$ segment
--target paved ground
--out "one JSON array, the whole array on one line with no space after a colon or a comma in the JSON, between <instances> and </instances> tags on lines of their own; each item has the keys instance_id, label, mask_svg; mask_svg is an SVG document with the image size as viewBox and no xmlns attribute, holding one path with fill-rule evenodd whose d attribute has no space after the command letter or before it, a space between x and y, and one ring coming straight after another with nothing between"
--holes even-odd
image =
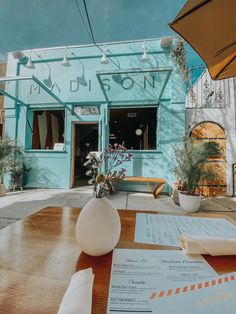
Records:
<instances>
[{"instance_id":1,"label":"paved ground","mask_svg":"<svg viewBox=\"0 0 236 314\"><path fill-rule=\"evenodd\" d=\"M39 210L48 206L79 207L83 207L86 202L92 197L92 188L87 186L74 189L39 189L11 192L7 193L5 197L0 197L0 229ZM147 193L127 192L121 192L121 191L107 197L110 198L117 208L128 209L142 209L165 212L182 212L181 208L173 202L173 201L169 196L161 195L158 199L154 199L152 195ZM224 197L214 198L203 199L200 212L205 213L211 212L214 213L221 213L236 218L236 198Z\"/></svg>"}]
</instances>

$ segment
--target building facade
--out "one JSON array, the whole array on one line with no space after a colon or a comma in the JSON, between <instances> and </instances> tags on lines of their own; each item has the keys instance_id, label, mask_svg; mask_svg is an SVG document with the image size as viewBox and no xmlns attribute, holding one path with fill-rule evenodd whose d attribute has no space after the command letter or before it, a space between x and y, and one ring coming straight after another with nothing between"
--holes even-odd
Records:
<instances>
[{"instance_id":1,"label":"building facade","mask_svg":"<svg viewBox=\"0 0 236 314\"><path fill-rule=\"evenodd\" d=\"M68 188L76 186L84 179L85 170L83 166L89 151L101 151L110 143L124 144L128 150L134 154L132 161L126 165L127 169L127 175L136 176L159 177L165 178L170 185L174 179L172 166L174 158L173 145L182 142L185 128L185 87L180 75L176 69L170 56L175 42L172 38L151 40L113 43L102 45L92 45L55 48L9 53L8 57L6 79L1 79L5 86L4 92L5 98L5 129L7 134L18 141L24 148L26 160L33 168L27 177L27 187L60 188ZM133 185L131 189L140 190L140 186Z\"/></svg>"}]
</instances>

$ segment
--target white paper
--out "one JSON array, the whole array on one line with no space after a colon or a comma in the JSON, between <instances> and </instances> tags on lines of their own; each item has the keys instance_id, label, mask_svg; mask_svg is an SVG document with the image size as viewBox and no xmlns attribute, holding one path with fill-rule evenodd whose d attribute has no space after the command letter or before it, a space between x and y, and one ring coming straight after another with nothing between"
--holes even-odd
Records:
<instances>
[{"instance_id":1,"label":"white paper","mask_svg":"<svg viewBox=\"0 0 236 314\"><path fill-rule=\"evenodd\" d=\"M136 213L135 242L140 243L153 244L175 246L179 246L179 239L182 234L196 235L203 236L213 236L229 238L236 238L236 227L231 223L225 219L221 218L211 218L189 217L173 215L164 215L154 214Z\"/></svg>"},{"instance_id":2,"label":"white paper","mask_svg":"<svg viewBox=\"0 0 236 314\"><path fill-rule=\"evenodd\" d=\"M64 143L55 143L53 149L53 150L62 151L64 150Z\"/></svg>"},{"instance_id":3,"label":"white paper","mask_svg":"<svg viewBox=\"0 0 236 314\"><path fill-rule=\"evenodd\" d=\"M113 253L112 268L111 273L107 314L112 314L117 312L124 313L152 313L149 303L149 297L150 293L158 289L165 289L169 287L177 287L180 285L187 285L196 281L206 280L215 277L216 273L211 267L200 255L192 257L187 256L181 251L144 250L124 249L115 249Z\"/></svg>"}]
</instances>

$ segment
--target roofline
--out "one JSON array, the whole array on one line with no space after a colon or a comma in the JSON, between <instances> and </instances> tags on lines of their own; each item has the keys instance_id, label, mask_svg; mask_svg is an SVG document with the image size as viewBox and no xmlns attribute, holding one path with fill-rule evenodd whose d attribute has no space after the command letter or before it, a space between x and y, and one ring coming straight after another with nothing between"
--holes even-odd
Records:
<instances>
[{"instance_id":1,"label":"roofline","mask_svg":"<svg viewBox=\"0 0 236 314\"><path fill-rule=\"evenodd\" d=\"M198 78L192 86L192 88L194 88L202 78L205 73L206 73L207 69L206 67L205 69ZM186 95L186 98L189 94L189 89Z\"/></svg>"},{"instance_id":2,"label":"roofline","mask_svg":"<svg viewBox=\"0 0 236 314\"><path fill-rule=\"evenodd\" d=\"M139 42L141 43L145 41L149 41L147 42L154 41L158 41L162 39L162 38L169 37L174 39L178 37L177 36L173 36L169 35L171 36L165 36L158 38L139 39L135 40L120 41L108 42L97 43L95 46L95 44L91 44L73 45L52 47L42 48L34 48L30 49L20 50L22 52L29 52L34 50L37 51L45 51L62 49L69 48L73 49L74 48L86 48L91 47L102 46L107 45L105 46L114 45L123 44ZM11 54L15 51L11 51L6 53L7 55L10 54Z\"/></svg>"}]
</instances>

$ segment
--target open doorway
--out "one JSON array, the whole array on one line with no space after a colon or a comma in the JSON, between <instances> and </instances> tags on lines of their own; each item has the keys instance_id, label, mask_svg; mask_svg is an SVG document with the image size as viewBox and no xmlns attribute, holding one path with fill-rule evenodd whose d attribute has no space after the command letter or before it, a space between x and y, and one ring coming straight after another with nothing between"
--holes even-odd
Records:
<instances>
[{"instance_id":1,"label":"open doorway","mask_svg":"<svg viewBox=\"0 0 236 314\"><path fill-rule=\"evenodd\" d=\"M74 128L75 133L74 150L74 182L73 186L82 186L88 184L89 177L85 175L87 168L83 166L90 151L98 151L98 123L80 123L75 125L75 130Z\"/></svg>"}]
</instances>

